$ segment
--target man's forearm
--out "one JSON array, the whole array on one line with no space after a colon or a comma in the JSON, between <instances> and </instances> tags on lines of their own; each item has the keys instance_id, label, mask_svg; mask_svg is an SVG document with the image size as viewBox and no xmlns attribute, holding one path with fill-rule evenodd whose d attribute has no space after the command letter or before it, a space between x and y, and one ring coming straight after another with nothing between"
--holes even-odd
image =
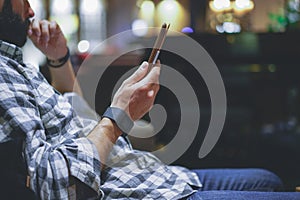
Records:
<instances>
[{"instance_id":1,"label":"man's forearm","mask_svg":"<svg viewBox=\"0 0 300 200\"><path fill-rule=\"evenodd\" d=\"M121 132L114 122L107 118L103 118L95 128L87 137L91 142L93 142L96 147L102 164L102 169L104 165L105 165L107 157L109 154L113 145L115 144L118 138L121 134Z\"/></svg>"},{"instance_id":2,"label":"man's forearm","mask_svg":"<svg viewBox=\"0 0 300 200\"><path fill-rule=\"evenodd\" d=\"M82 96L82 92L80 87L76 79L75 75L70 59L61 67L57 68L55 68L49 67L52 81L52 86L56 88L59 92L63 93L68 92L75 92L81 96Z\"/></svg>"}]
</instances>

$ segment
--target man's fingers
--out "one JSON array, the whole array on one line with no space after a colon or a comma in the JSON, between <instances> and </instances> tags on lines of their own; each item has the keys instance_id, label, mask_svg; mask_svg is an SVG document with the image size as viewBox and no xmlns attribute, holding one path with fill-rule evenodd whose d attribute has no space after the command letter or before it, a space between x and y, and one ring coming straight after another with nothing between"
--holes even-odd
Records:
<instances>
[{"instance_id":1,"label":"man's fingers","mask_svg":"<svg viewBox=\"0 0 300 200\"><path fill-rule=\"evenodd\" d=\"M28 35L31 40L35 43L38 42L39 38L41 34L39 28L39 26L37 20L33 19L29 27L28 31Z\"/></svg>"},{"instance_id":2,"label":"man's fingers","mask_svg":"<svg viewBox=\"0 0 300 200\"><path fill-rule=\"evenodd\" d=\"M49 28L50 36L50 37L54 37L58 34L60 29L59 30L59 25L54 21L50 22Z\"/></svg>"},{"instance_id":3,"label":"man's fingers","mask_svg":"<svg viewBox=\"0 0 300 200\"><path fill-rule=\"evenodd\" d=\"M40 21L38 20L33 20L32 25L31 23L31 27L32 33L35 35L33 36L40 37L41 36Z\"/></svg>"},{"instance_id":4,"label":"man's fingers","mask_svg":"<svg viewBox=\"0 0 300 200\"><path fill-rule=\"evenodd\" d=\"M159 80L160 72L161 69L160 64L156 64L146 76L141 80L140 81L137 85L139 87L143 86L144 85L153 84L151 83L158 84L159 84Z\"/></svg>"},{"instance_id":5,"label":"man's fingers","mask_svg":"<svg viewBox=\"0 0 300 200\"><path fill-rule=\"evenodd\" d=\"M137 70L125 81L126 83L133 84L140 81L140 80L144 78L147 73L147 68L148 70L149 64L147 62L143 62Z\"/></svg>"},{"instance_id":6,"label":"man's fingers","mask_svg":"<svg viewBox=\"0 0 300 200\"><path fill-rule=\"evenodd\" d=\"M51 26L49 22L45 20L39 21L41 20L33 20L30 26L28 31L28 35L30 39L35 41L37 43L41 42L46 44L49 42L50 36L50 30Z\"/></svg>"},{"instance_id":7,"label":"man's fingers","mask_svg":"<svg viewBox=\"0 0 300 200\"><path fill-rule=\"evenodd\" d=\"M50 34L49 29L50 23L48 21L44 20L42 21L41 21L40 25L42 34L42 38L44 43L48 43L48 42L50 38Z\"/></svg>"},{"instance_id":8,"label":"man's fingers","mask_svg":"<svg viewBox=\"0 0 300 200\"><path fill-rule=\"evenodd\" d=\"M149 80L155 83L158 83L160 73L161 69L161 65L160 60L157 60L157 62L154 66L150 71L147 76L148 78L149 76Z\"/></svg>"}]
</instances>

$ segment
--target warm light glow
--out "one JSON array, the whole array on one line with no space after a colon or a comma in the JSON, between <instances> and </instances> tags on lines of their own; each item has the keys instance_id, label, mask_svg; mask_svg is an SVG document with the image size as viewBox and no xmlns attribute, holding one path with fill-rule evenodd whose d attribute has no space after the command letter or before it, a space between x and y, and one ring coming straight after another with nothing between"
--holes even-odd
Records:
<instances>
[{"instance_id":1,"label":"warm light glow","mask_svg":"<svg viewBox=\"0 0 300 200\"><path fill-rule=\"evenodd\" d=\"M254 4L253 1L249 0L236 0L234 5L234 9L239 12L248 11L253 9L254 8Z\"/></svg>"},{"instance_id":2,"label":"warm light glow","mask_svg":"<svg viewBox=\"0 0 300 200\"><path fill-rule=\"evenodd\" d=\"M236 0L235 3L237 7L237 8L241 8L242 9L248 7L249 7L250 3L250 0Z\"/></svg>"},{"instance_id":3,"label":"warm light glow","mask_svg":"<svg viewBox=\"0 0 300 200\"><path fill-rule=\"evenodd\" d=\"M146 21L142 20L135 20L132 24L132 30L134 35L141 37L146 35L148 31L148 25Z\"/></svg>"},{"instance_id":4,"label":"warm light glow","mask_svg":"<svg viewBox=\"0 0 300 200\"><path fill-rule=\"evenodd\" d=\"M53 12L52 14L57 15L68 14L72 13L72 4L71 0L53 0L52 6Z\"/></svg>"},{"instance_id":5,"label":"warm light glow","mask_svg":"<svg viewBox=\"0 0 300 200\"><path fill-rule=\"evenodd\" d=\"M57 21L58 24L60 24L60 26L63 32L68 36L71 34L75 33L78 29L78 23L79 25L78 16L76 15L70 15L70 14L63 17L59 16L51 16L51 20L56 21Z\"/></svg>"},{"instance_id":6,"label":"warm light glow","mask_svg":"<svg viewBox=\"0 0 300 200\"><path fill-rule=\"evenodd\" d=\"M145 11L153 12L155 8L155 6L153 2L148 0L146 0L141 4L141 8L144 12Z\"/></svg>"},{"instance_id":7,"label":"warm light glow","mask_svg":"<svg viewBox=\"0 0 300 200\"><path fill-rule=\"evenodd\" d=\"M146 21L149 26L153 26L154 25L155 11L155 6L153 2L148 0L146 0L142 2L140 6L139 17L141 19L145 21Z\"/></svg>"},{"instance_id":8,"label":"warm light glow","mask_svg":"<svg viewBox=\"0 0 300 200\"><path fill-rule=\"evenodd\" d=\"M209 2L209 6L212 11L218 13L216 16L216 21L215 23L211 23L210 25L213 29L215 28L217 32L222 33L237 33L241 32L241 25L240 25L238 20L233 19L237 19L254 8L254 4L252 0L237 0L233 1L227 0L212 0Z\"/></svg>"},{"instance_id":9,"label":"warm light glow","mask_svg":"<svg viewBox=\"0 0 300 200\"><path fill-rule=\"evenodd\" d=\"M228 0L214 0L213 3L213 4L215 7L215 8L220 10L221 9L225 9L230 7L230 1Z\"/></svg>"},{"instance_id":10,"label":"warm light glow","mask_svg":"<svg viewBox=\"0 0 300 200\"><path fill-rule=\"evenodd\" d=\"M100 4L99 0L82 0L81 5L81 9L84 15L85 14L94 14L98 12L100 12L101 8L101 4Z\"/></svg>"},{"instance_id":11,"label":"warm light glow","mask_svg":"<svg viewBox=\"0 0 300 200\"><path fill-rule=\"evenodd\" d=\"M209 6L212 11L217 12L221 12L233 10L240 14L244 12L252 10L254 7L254 5L253 1L249 0L236 0L233 2L232 2L229 0L214 0L209 2Z\"/></svg>"},{"instance_id":12,"label":"warm light glow","mask_svg":"<svg viewBox=\"0 0 300 200\"><path fill-rule=\"evenodd\" d=\"M171 29L175 30L180 31L186 26L188 25L189 21L189 15L180 3L174 0L164 0L157 5L157 15L156 13L157 24L162 25L160 24L166 23L170 23L171 25Z\"/></svg>"},{"instance_id":13,"label":"warm light glow","mask_svg":"<svg viewBox=\"0 0 300 200\"><path fill-rule=\"evenodd\" d=\"M175 11L176 11L177 7L178 7L176 2L173 0L165 0L162 4L163 9L168 12Z\"/></svg>"},{"instance_id":14,"label":"warm light glow","mask_svg":"<svg viewBox=\"0 0 300 200\"><path fill-rule=\"evenodd\" d=\"M212 10L216 12L220 12L222 11L231 9L231 4L230 0L212 0L214 1L210 1L209 4L209 5L211 9Z\"/></svg>"},{"instance_id":15,"label":"warm light glow","mask_svg":"<svg viewBox=\"0 0 300 200\"><path fill-rule=\"evenodd\" d=\"M80 53L84 53L88 51L90 47L90 45L89 41L85 40L83 40L79 42L78 45L78 50Z\"/></svg>"}]
</instances>

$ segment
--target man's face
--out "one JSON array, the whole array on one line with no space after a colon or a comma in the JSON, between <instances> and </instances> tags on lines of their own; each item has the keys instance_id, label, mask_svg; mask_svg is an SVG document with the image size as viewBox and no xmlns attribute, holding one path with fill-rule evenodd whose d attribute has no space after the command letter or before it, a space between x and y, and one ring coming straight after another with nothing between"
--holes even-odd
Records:
<instances>
[{"instance_id":1,"label":"man's face","mask_svg":"<svg viewBox=\"0 0 300 200\"><path fill-rule=\"evenodd\" d=\"M30 7L30 6L27 0L2 0L2 10L1 7L1 0L0 1L0 39L7 42L12 43L20 47L24 46L25 43L27 38L27 31L30 23L29 18L34 16L34 14Z\"/></svg>"}]
</instances>

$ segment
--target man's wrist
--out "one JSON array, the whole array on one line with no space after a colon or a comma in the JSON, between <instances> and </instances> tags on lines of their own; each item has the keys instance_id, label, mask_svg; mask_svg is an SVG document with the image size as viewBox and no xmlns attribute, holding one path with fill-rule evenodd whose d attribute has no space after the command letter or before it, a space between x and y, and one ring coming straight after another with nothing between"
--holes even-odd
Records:
<instances>
[{"instance_id":1,"label":"man's wrist","mask_svg":"<svg viewBox=\"0 0 300 200\"><path fill-rule=\"evenodd\" d=\"M118 127L123 133L128 134L131 130L134 124L133 122L127 114L126 112L119 108L115 107L109 107L105 112L102 117L105 117L110 119L114 122L115 122Z\"/></svg>"},{"instance_id":2,"label":"man's wrist","mask_svg":"<svg viewBox=\"0 0 300 200\"><path fill-rule=\"evenodd\" d=\"M115 142L122 133L122 132L113 120L109 119L110 118L103 117L101 121L101 123L102 129L106 129L107 130L103 132L105 133L109 133L110 134L106 134L108 138L109 138L111 142Z\"/></svg>"},{"instance_id":3,"label":"man's wrist","mask_svg":"<svg viewBox=\"0 0 300 200\"><path fill-rule=\"evenodd\" d=\"M70 57L70 52L68 46L67 48L67 52L65 56L58 59L53 60L48 58L47 56L47 65L53 68L59 68L66 64Z\"/></svg>"}]
</instances>

